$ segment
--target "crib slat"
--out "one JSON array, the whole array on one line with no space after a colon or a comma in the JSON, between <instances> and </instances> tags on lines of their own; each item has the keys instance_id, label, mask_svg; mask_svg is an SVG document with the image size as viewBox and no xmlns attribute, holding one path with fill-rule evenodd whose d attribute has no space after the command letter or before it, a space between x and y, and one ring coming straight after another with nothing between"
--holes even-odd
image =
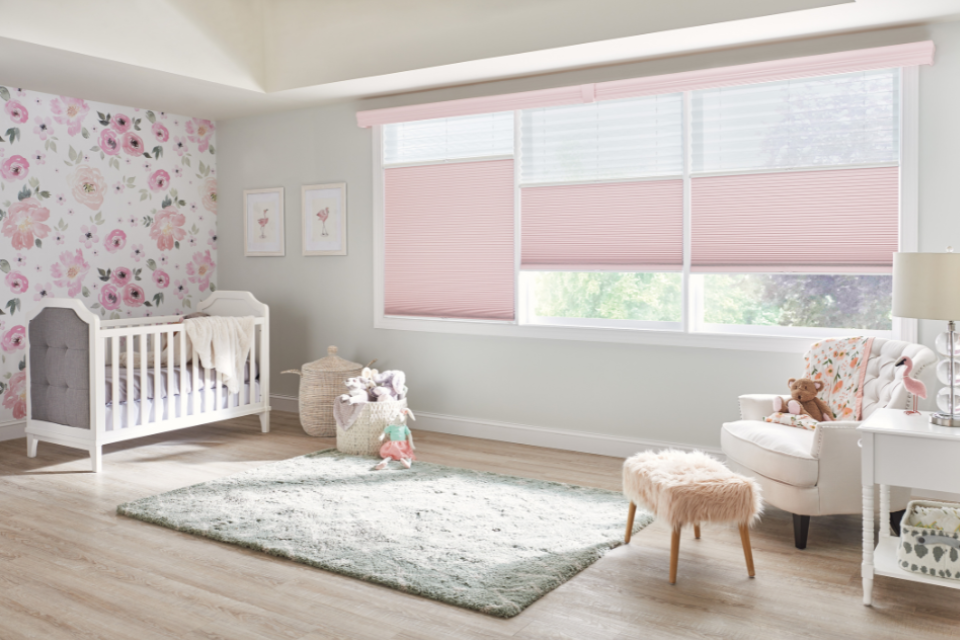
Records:
<instances>
[{"instance_id":1,"label":"crib slat","mask_svg":"<svg viewBox=\"0 0 960 640\"><path fill-rule=\"evenodd\" d=\"M135 379L134 375L133 342L133 338L129 336L125 338L127 358L126 395L125 393L127 420L127 427L131 427L134 423L133 416L134 390L134 385Z\"/></svg>"},{"instance_id":2,"label":"crib slat","mask_svg":"<svg viewBox=\"0 0 960 640\"><path fill-rule=\"evenodd\" d=\"M192 391L191 395L193 406L191 414L195 414L200 413L200 403L201 393L199 389L199 376L200 360L196 349L194 349L194 353L192 371Z\"/></svg>"},{"instance_id":3,"label":"crib slat","mask_svg":"<svg viewBox=\"0 0 960 640\"><path fill-rule=\"evenodd\" d=\"M119 361L120 341L118 336L115 335L111 337L111 380L112 384L111 409L111 430L115 431L120 429L121 418L120 413L121 409L120 398L119 371Z\"/></svg>"},{"instance_id":4,"label":"crib slat","mask_svg":"<svg viewBox=\"0 0 960 640\"><path fill-rule=\"evenodd\" d=\"M254 335L251 347L250 362L251 366L250 383L248 390L248 403L257 403L258 399L254 384L255 382L255 375L257 372L257 355L258 335L260 332L259 327L255 326Z\"/></svg>"},{"instance_id":5,"label":"crib slat","mask_svg":"<svg viewBox=\"0 0 960 640\"><path fill-rule=\"evenodd\" d=\"M213 378L213 369L206 369L205 372L206 381L204 387L204 411L208 412L214 409L213 400L213 387L214 383Z\"/></svg>"},{"instance_id":6,"label":"crib slat","mask_svg":"<svg viewBox=\"0 0 960 640\"><path fill-rule=\"evenodd\" d=\"M148 417L147 414L147 391L148 387L147 366L149 355L147 336L146 334L140 334L140 392L139 396L140 406L140 425L146 425Z\"/></svg>"},{"instance_id":7,"label":"crib slat","mask_svg":"<svg viewBox=\"0 0 960 640\"><path fill-rule=\"evenodd\" d=\"M188 360L186 350L186 332L181 328L179 333L180 347L180 368L178 369L180 380L180 393L178 398L179 416L184 418L187 414L187 393L186 388Z\"/></svg>"},{"instance_id":8,"label":"crib slat","mask_svg":"<svg viewBox=\"0 0 960 640\"><path fill-rule=\"evenodd\" d=\"M154 422L161 422L163 419L163 395L161 391L162 376L161 369L161 354L162 344L160 330L153 335L154 359L154 399L153 403L154 411Z\"/></svg>"},{"instance_id":9,"label":"crib slat","mask_svg":"<svg viewBox=\"0 0 960 640\"><path fill-rule=\"evenodd\" d=\"M167 354L167 359L166 363L167 367L166 402L166 414L168 419L174 419L175 417L173 402L174 392L174 367L175 363L174 356L175 353L174 332L172 328L166 332Z\"/></svg>"},{"instance_id":10,"label":"crib slat","mask_svg":"<svg viewBox=\"0 0 960 640\"><path fill-rule=\"evenodd\" d=\"M215 411L221 409L221 390L223 378L219 370L216 370L214 376L213 399L213 408Z\"/></svg>"}]
</instances>

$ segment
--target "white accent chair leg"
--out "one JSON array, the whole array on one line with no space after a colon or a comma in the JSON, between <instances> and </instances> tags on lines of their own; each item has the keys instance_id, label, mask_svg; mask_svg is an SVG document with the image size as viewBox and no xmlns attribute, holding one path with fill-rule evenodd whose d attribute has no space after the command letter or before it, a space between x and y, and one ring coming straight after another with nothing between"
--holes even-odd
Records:
<instances>
[{"instance_id":1,"label":"white accent chair leg","mask_svg":"<svg viewBox=\"0 0 960 640\"><path fill-rule=\"evenodd\" d=\"M863 561L862 565L863 601L864 605L871 606L872 602L872 591L874 571L874 485L863 485Z\"/></svg>"},{"instance_id":2,"label":"white accent chair leg","mask_svg":"<svg viewBox=\"0 0 960 640\"><path fill-rule=\"evenodd\" d=\"M90 449L91 465L93 473L100 473L102 470L102 446L95 446Z\"/></svg>"},{"instance_id":3,"label":"white accent chair leg","mask_svg":"<svg viewBox=\"0 0 960 640\"><path fill-rule=\"evenodd\" d=\"M270 413L271 412L267 411L259 415L261 425L261 429L262 433L270 433Z\"/></svg>"},{"instance_id":4,"label":"white accent chair leg","mask_svg":"<svg viewBox=\"0 0 960 640\"><path fill-rule=\"evenodd\" d=\"M37 449L39 440L34 436L28 434L26 437L27 441L27 458L35 458L37 455Z\"/></svg>"}]
</instances>

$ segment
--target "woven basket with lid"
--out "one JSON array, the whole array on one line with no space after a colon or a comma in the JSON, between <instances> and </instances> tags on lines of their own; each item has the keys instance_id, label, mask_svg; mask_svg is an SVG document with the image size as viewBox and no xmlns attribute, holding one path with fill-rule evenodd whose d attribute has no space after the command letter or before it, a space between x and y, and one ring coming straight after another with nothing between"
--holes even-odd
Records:
<instances>
[{"instance_id":1,"label":"woven basket with lid","mask_svg":"<svg viewBox=\"0 0 960 640\"><path fill-rule=\"evenodd\" d=\"M309 435L316 437L332 437L336 435L336 425L333 413L333 405L336 398L347 391L345 382L348 378L359 376L363 369L363 365L346 360L338 356L336 346L330 346L326 357L304 365L298 370L288 370L281 372L301 375L299 395L300 420L304 431Z\"/></svg>"}]
</instances>

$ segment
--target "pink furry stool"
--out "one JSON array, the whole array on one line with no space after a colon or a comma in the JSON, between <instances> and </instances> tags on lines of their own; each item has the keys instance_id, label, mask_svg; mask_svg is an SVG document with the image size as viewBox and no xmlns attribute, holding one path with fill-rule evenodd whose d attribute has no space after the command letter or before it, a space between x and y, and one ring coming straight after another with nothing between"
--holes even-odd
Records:
<instances>
[{"instance_id":1,"label":"pink furry stool","mask_svg":"<svg viewBox=\"0 0 960 640\"><path fill-rule=\"evenodd\" d=\"M666 450L661 452L648 451L637 454L627 459L623 467L623 493L631 502L629 509L625 543L630 542L637 505L642 505L670 523L672 530L670 569L670 585L676 582L681 526L693 524L696 539L700 539L700 522L738 522L749 577L753 578L755 574L748 528L759 516L762 511L761 489L755 481L731 471L720 462L699 451L689 452Z\"/></svg>"}]
</instances>

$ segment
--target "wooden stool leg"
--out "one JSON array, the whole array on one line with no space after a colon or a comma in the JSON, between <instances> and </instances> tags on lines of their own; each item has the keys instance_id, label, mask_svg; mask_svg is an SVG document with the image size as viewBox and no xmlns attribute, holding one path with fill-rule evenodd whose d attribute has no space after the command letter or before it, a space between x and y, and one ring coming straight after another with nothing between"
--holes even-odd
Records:
<instances>
[{"instance_id":1,"label":"wooden stool leg","mask_svg":"<svg viewBox=\"0 0 960 640\"><path fill-rule=\"evenodd\" d=\"M695 540L696 539L700 539L701 535L700 526L700 524L698 523L694 525Z\"/></svg>"},{"instance_id":2,"label":"wooden stool leg","mask_svg":"<svg viewBox=\"0 0 960 640\"><path fill-rule=\"evenodd\" d=\"M634 524L635 515L637 507L632 501L629 507L627 524L626 528L625 539L624 543L629 545L632 535L632 531Z\"/></svg>"},{"instance_id":3,"label":"wooden stool leg","mask_svg":"<svg viewBox=\"0 0 960 640\"><path fill-rule=\"evenodd\" d=\"M680 536L680 527L675 527L672 532L671 545L670 567L669 582L671 584L675 584L676 582L678 563Z\"/></svg>"},{"instance_id":4,"label":"wooden stool leg","mask_svg":"<svg viewBox=\"0 0 960 640\"><path fill-rule=\"evenodd\" d=\"M749 577L755 577L755 572L751 545L750 541L749 528L748 524L742 522L739 527L744 554Z\"/></svg>"}]
</instances>

